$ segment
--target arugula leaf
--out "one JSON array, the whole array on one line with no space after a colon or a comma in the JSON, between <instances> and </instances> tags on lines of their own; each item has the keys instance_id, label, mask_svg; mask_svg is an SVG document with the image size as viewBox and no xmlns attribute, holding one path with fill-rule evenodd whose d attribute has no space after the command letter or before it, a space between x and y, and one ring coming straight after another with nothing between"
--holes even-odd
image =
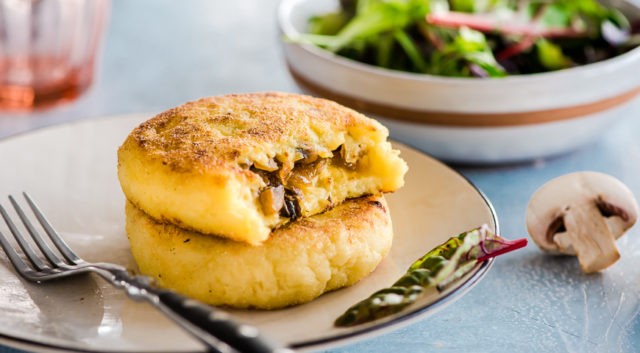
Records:
<instances>
[{"instance_id":1,"label":"arugula leaf","mask_svg":"<svg viewBox=\"0 0 640 353\"><path fill-rule=\"evenodd\" d=\"M481 32L470 29L466 27L462 27L455 38L440 51L434 54L431 62L432 66L430 73L438 75L457 76L471 76L469 64L473 64L477 65L481 68L491 77L501 77L506 75L505 71L499 64L495 58L485 37Z\"/></svg>"},{"instance_id":2,"label":"arugula leaf","mask_svg":"<svg viewBox=\"0 0 640 353\"><path fill-rule=\"evenodd\" d=\"M542 65L546 68L550 70L555 70L567 68L572 66L571 60L563 54L561 47L549 41L544 39L539 39L535 44L537 51L538 59Z\"/></svg>"},{"instance_id":3,"label":"arugula leaf","mask_svg":"<svg viewBox=\"0 0 640 353\"><path fill-rule=\"evenodd\" d=\"M322 35L335 35L350 19L348 15L344 12L340 11L326 14L319 16L314 16L309 19L308 30L312 33Z\"/></svg>"},{"instance_id":4,"label":"arugula leaf","mask_svg":"<svg viewBox=\"0 0 640 353\"><path fill-rule=\"evenodd\" d=\"M452 11L467 12L471 13L475 12L474 0L450 0L451 9Z\"/></svg>"},{"instance_id":5,"label":"arugula leaf","mask_svg":"<svg viewBox=\"0 0 640 353\"><path fill-rule=\"evenodd\" d=\"M556 2L558 3L549 4L544 11L539 21L548 27L567 27L571 25L571 21L573 16L573 12L568 8L566 4L560 2Z\"/></svg>"},{"instance_id":6,"label":"arugula leaf","mask_svg":"<svg viewBox=\"0 0 640 353\"><path fill-rule=\"evenodd\" d=\"M394 32L399 29L403 29L417 20L424 17L428 10L428 0L402 0L374 1L370 0L363 3L364 5L358 6L355 16L334 36L327 38L323 38L317 35L313 36L307 36L307 40L322 46L331 51L335 52L347 46L354 40L370 38L383 33Z\"/></svg>"},{"instance_id":7,"label":"arugula leaf","mask_svg":"<svg viewBox=\"0 0 640 353\"><path fill-rule=\"evenodd\" d=\"M629 23L625 16L621 14L619 10L613 8L609 9L605 7L596 0L556 0L550 3L543 1L532 1L532 3L543 9L541 20L543 24L549 27L560 27L583 26L592 37L596 37L600 34L601 28L601 24L605 21L610 21L618 27L622 29L629 29Z\"/></svg>"},{"instance_id":8,"label":"arugula leaf","mask_svg":"<svg viewBox=\"0 0 640 353\"><path fill-rule=\"evenodd\" d=\"M399 30L394 33L394 37L398 42L403 49L406 54L418 71L425 73L427 69L427 65L418 48L405 31Z\"/></svg>"}]
</instances>

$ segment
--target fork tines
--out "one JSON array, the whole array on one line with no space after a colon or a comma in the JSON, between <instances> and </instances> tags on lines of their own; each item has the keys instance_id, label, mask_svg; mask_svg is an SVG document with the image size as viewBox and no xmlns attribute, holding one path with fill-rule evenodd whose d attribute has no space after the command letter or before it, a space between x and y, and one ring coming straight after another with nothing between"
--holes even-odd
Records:
<instances>
[{"instance_id":1,"label":"fork tines","mask_svg":"<svg viewBox=\"0 0 640 353\"><path fill-rule=\"evenodd\" d=\"M28 194L23 192L25 199L46 235L48 242L34 226L21 207L11 195L9 199L22 224L29 234L32 242L36 244L39 252L33 247L29 241L18 228L5 208L0 205L0 213L22 251L23 257L11 243L4 234L0 231L0 243L10 261L21 275L30 280L37 281L44 277L54 275L62 272L81 260L74 254L53 228ZM54 251L49 243L53 244L57 251ZM23 256L29 261L24 261Z\"/></svg>"}]
</instances>

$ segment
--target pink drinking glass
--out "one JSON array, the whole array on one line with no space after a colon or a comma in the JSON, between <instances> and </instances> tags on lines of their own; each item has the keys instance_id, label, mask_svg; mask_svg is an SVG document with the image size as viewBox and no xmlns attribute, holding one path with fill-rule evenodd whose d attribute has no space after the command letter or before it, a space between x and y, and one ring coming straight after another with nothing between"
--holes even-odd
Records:
<instances>
[{"instance_id":1,"label":"pink drinking glass","mask_svg":"<svg viewBox=\"0 0 640 353\"><path fill-rule=\"evenodd\" d=\"M110 0L0 0L0 110L29 110L72 100L84 93L91 85L110 8Z\"/></svg>"}]
</instances>

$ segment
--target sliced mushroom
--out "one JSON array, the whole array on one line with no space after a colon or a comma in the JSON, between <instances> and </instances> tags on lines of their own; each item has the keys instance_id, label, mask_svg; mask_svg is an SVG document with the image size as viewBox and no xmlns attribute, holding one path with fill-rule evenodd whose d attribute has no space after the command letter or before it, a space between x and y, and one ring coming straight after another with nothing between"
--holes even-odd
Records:
<instances>
[{"instance_id":1,"label":"sliced mushroom","mask_svg":"<svg viewBox=\"0 0 640 353\"><path fill-rule=\"evenodd\" d=\"M354 170L356 166L354 162L356 160L351 161L348 157L345 146L341 144L333 153L332 163L337 166L341 168L347 169Z\"/></svg>"},{"instance_id":2,"label":"sliced mushroom","mask_svg":"<svg viewBox=\"0 0 640 353\"><path fill-rule=\"evenodd\" d=\"M258 169L270 172L274 171L278 169L278 165L273 158L269 158L265 160L267 161L265 162L257 160L252 164Z\"/></svg>"},{"instance_id":3,"label":"sliced mushroom","mask_svg":"<svg viewBox=\"0 0 640 353\"><path fill-rule=\"evenodd\" d=\"M526 224L532 239L541 249L556 254L577 255L582 270L586 273L596 272L606 268L616 262L620 256L615 241L621 236L635 223L638 217L638 205L631 191L619 180L606 174L595 172L577 172L556 178L548 182L536 191L529 202L526 214Z\"/></svg>"},{"instance_id":4,"label":"sliced mushroom","mask_svg":"<svg viewBox=\"0 0 640 353\"><path fill-rule=\"evenodd\" d=\"M280 211L284 206L285 200L285 191L282 185L276 186L270 186L266 188L260 193L259 198L262 208L263 212L267 215L271 215L276 213Z\"/></svg>"},{"instance_id":5,"label":"sliced mushroom","mask_svg":"<svg viewBox=\"0 0 640 353\"><path fill-rule=\"evenodd\" d=\"M309 164L314 162L320 158L320 156L318 152L310 148L298 148L297 151L301 158L295 162L298 164Z\"/></svg>"},{"instance_id":6,"label":"sliced mushroom","mask_svg":"<svg viewBox=\"0 0 640 353\"><path fill-rule=\"evenodd\" d=\"M294 221L301 216L301 210L299 201L300 195L299 191L292 189L285 189L284 201L284 205L280 212L280 216L283 217L290 218L290 221Z\"/></svg>"}]
</instances>

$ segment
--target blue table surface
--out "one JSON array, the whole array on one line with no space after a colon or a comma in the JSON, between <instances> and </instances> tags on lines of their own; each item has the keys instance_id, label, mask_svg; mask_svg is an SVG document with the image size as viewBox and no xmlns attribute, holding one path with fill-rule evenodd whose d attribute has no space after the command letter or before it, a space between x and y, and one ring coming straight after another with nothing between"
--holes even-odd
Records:
<instances>
[{"instance_id":1,"label":"blue table surface","mask_svg":"<svg viewBox=\"0 0 640 353\"><path fill-rule=\"evenodd\" d=\"M274 90L300 92L284 66L275 16L277 0L212 1L114 0L97 81L89 92L74 103L48 110L27 114L0 113L0 138L37 128L65 122L119 114L160 111L200 97L226 93ZM523 250L500 257L486 277L464 297L430 317L390 333L325 352L508 352L638 352L640 344L640 225L618 241L622 259L601 274L583 275L575 258L544 256L533 243ZM612 174L626 183L640 198L640 118L640 103L627 118L603 133L599 140L579 150L560 156L521 164L477 167L452 166L472 181L492 202L498 215L503 235L512 238L526 235L524 216L528 200L535 189L551 178L574 171L593 170ZM22 352L7 347L0 347L0 353Z\"/></svg>"}]
</instances>

